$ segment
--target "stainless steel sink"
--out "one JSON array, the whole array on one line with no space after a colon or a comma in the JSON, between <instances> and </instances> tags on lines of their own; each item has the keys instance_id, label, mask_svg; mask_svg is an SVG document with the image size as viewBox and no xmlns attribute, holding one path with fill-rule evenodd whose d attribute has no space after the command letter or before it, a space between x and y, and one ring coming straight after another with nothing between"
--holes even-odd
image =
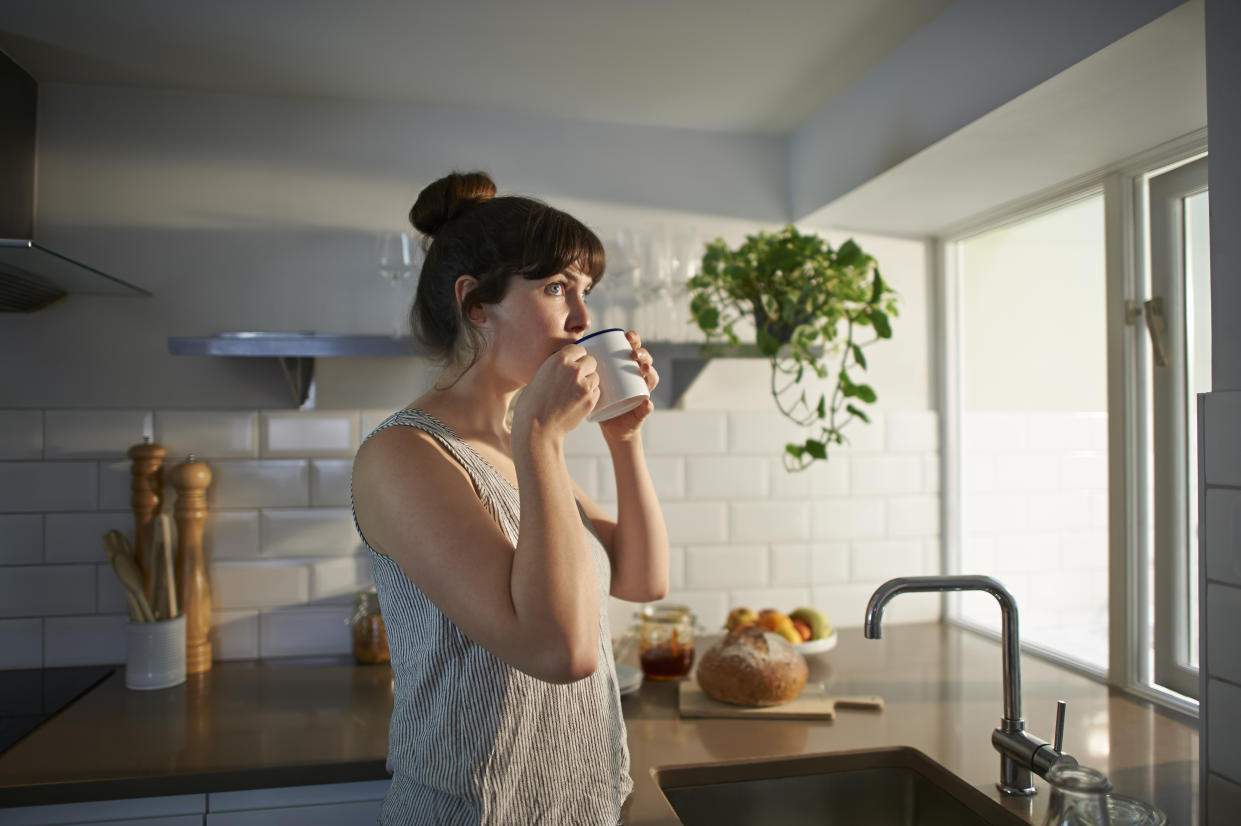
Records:
<instances>
[{"instance_id":1,"label":"stainless steel sink","mask_svg":"<svg viewBox=\"0 0 1241 826\"><path fill-rule=\"evenodd\" d=\"M783 826L853 824L871 826L1029 826L1029 821L1017 816L914 748L888 748L732 763L666 767L654 770L656 781L684 826L735 824Z\"/></svg>"}]
</instances>

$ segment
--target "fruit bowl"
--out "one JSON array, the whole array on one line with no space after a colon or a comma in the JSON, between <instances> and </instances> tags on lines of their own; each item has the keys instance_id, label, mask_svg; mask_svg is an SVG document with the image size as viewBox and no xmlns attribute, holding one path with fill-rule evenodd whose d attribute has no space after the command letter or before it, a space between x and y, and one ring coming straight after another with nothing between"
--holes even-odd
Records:
<instances>
[{"instance_id":1,"label":"fruit bowl","mask_svg":"<svg viewBox=\"0 0 1241 826\"><path fill-rule=\"evenodd\" d=\"M829 635L820 639L806 641L794 646L796 650L805 655L809 655L823 653L836 647L838 638L837 632L834 628Z\"/></svg>"}]
</instances>

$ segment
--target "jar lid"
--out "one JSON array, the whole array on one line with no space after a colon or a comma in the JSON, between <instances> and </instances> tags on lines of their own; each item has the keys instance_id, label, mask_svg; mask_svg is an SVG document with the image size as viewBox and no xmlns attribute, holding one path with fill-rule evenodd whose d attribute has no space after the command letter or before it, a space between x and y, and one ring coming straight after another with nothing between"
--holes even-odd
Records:
<instances>
[{"instance_id":1,"label":"jar lid","mask_svg":"<svg viewBox=\"0 0 1241 826\"><path fill-rule=\"evenodd\" d=\"M694 616L688 606L676 604L661 604L645 604L638 615L645 621L670 623L675 622L692 621Z\"/></svg>"},{"instance_id":2,"label":"jar lid","mask_svg":"<svg viewBox=\"0 0 1241 826\"><path fill-rule=\"evenodd\" d=\"M1111 791L1111 784L1106 775L1095 769L1068 761L1063 761L1055 764L1046 774L1046 780L1055 787L1075 792L1088 793L1105 793Z\"/></svg>"}]
</instances>

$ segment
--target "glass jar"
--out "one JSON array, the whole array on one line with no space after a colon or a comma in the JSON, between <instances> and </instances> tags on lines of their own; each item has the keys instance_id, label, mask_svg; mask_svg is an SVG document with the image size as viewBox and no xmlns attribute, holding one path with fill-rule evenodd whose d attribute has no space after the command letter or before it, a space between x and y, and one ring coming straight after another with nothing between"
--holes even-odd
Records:
<instances>
[{"instance_id":1,"label":"glass jar","mask_svg":"<svg viewBox=\"0 0 1241 826\"><path fill-rule=\"evenodd\" d=\"M687 606L661 604L644 606L639 614L640 622L638 633L639 659L645 678L653 680L678 680L689 674L692 665L694 650L694 617Z\"/></svg>"},{"instance_id":2,"label":"glass jar","mask_svg":"<svg viewBox=\"0 0 1241 826\"><path fill-rule=\"evenodd\" d=\"M1086 826L1091 823L1100 826L1108 824L1107 809L1107 797L1112 785L1104 774L1094 769L1069 762L1061 762L1053 766L1045 776L1052 789L1047 812L1043 826Z\"/></svg>"},{"instance_id":3,"label":"glass jar","mask_svg":"<svg viewBox=\"0 0 1241 826\"><path fill-rule=\"evenodd\" d=\"M390 659L386 632L376 590L372 590L356 592L354 611L350 620L352 628L353 654L357 663L368 664L389 663Z\"/></svg>"}]
</instances>

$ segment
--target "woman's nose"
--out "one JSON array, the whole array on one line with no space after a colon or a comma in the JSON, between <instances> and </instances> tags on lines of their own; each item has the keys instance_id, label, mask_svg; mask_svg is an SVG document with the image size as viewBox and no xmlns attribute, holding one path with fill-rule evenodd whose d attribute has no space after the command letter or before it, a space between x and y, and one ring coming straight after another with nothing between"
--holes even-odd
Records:
<instances>
[{"instance_id":1,"label":"woman's nose","mask_svg":"<svg viewBox=\"0 0 1241 826\"><path fill-rule=\"evenodd\" d=\"M590 314L585 302L584 298L579 296L573 303L573 307L568 322L568 329L576 335L580 335L586 331L590 325Z\"/></svg>"}]
</instances>

